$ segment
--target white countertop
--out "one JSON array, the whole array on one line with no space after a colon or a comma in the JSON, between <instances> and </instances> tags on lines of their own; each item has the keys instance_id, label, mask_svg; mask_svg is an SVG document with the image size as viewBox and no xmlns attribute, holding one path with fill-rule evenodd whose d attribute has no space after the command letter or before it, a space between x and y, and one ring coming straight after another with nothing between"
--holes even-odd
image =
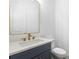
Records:
<instances>
[{"instance_id":1,"label":"white countertop","mask_svg":"<svg viewBox=\"0 0 79 59\"><path fill-rule=\"evenodd\" d=\"M40 38L34 41L35 40L33 40L26 42L18 41L14 42L10 42L9 45L9 54L10 56L24 51L37 47L42 45L53 41L55 39L48 39L44 38Z\"/></svg>"}]
</instances>

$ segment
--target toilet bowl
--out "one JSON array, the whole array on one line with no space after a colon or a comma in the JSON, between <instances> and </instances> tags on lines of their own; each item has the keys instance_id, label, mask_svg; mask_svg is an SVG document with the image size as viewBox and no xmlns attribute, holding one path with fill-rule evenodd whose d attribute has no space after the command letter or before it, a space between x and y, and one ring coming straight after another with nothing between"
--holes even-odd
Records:
<instances>
[{"instance_id":1,"label":"toilet bowl","mask_svg":"<svg viewBox=\"0 0 79 59\"><path fill-rule=\"evenodd\" d=\"M61 59L67 58L66 57L66 51L64 49L60 48L53 48L55 49L51 49L53 50L51 51L54 56L56 56L56 58Z\"/></svg>"}]
</instances>

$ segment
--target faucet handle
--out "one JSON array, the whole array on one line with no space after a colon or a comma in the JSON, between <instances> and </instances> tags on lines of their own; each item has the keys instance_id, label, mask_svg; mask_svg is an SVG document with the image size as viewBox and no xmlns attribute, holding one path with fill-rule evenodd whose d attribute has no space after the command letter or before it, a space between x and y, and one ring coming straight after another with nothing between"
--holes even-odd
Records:
<instances>
[{"instance_id":1,"label":"faucet handle","mask_svg":"<svg viewBox=\"0 0 79 59\"><path fill-rule=\"evenodd\" d=\"M26 41L26 38L22 38L23 41Z\"/></svg>"},{"instance_id":2,"label":"faucet handle","mask_svg":"<svg viewBox=\"0 0 79 59\"><path fill-rule=\"evenodd\" d=\"M37 34L33 34L32 37L32 39L38 39L39 37L39 35Z\"/></svg>"},{"instance_id":3,"label":"faucet handle","mask_svg":"<svg viewBox=\"0 0 79 59\"><path fill-rule=\"evenodd\" d=\"M35 36L33 36L32 39L35 39Z\"/></svg>"}]
</instances>

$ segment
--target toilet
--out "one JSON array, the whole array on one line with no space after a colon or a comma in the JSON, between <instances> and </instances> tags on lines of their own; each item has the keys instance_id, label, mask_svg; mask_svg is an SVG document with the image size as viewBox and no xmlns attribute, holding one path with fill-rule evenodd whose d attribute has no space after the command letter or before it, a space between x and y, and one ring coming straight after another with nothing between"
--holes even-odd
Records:
<instances>
[{"instance_id":1,"label":"toilet","mask_svg":"<svg viewBox=\"0 0 79 59\"><path fill-rule=\"evenodd\" d=\"M60 48L54 48L54 50L53 48L51 52L55 57L55 59L65 59L66 57L66 51L64 49Z\"/></svg>"}]
</instances>

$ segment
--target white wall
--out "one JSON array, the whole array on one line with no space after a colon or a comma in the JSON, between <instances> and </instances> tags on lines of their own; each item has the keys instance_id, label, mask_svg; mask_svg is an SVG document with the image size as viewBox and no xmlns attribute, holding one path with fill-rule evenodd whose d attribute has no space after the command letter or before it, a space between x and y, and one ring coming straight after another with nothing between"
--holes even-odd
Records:
<instances>
[{"instance_id":1,"label":"white wall","mask_svg":"<svg viewBox=\"0 0 79 59\"><path fill-rule=\"evenodd\" d=\"M50 35L54 36L54 32L53 34L54 30L53 28L54 26L54 19L53 21L54 17L54 2L53 1L55 0L38 0L40 4L40 34L43 36L52 36Z\"/></svg>"},{"instance_id":2,"label":"white wall","mask_svg":"<svg viewBox=\"0 0 79 59\"><path fill-rule=\"evenodd\" d=\"M69 23L68 25L69 21L69 18L68 9L69 11L68 7L69 9L68 4L69 0L55 0L55 36L56 42L56 46L66 49L68 53L69 47L69 32L68 34L69 28L68 30L69 27Z\"/></svg>"},{"instance_id":3,"label":"white wall","mask_svg":"<svg viewBox=\"0 0 79 59\"><path fill-rule=\"evenodd\" d=\"M69 18L68 13L68 0L37 0L40 2L41 8L41 17L40 15L41 19L41 23L40 26L41 24L40 32L42 36L53 36L51 37L55 38L56 42L54 43L56 43L56 47L60 47L65 49L67 52L68 54L69 52L68 53L69 47L69 39L68 26L69 26L68 21L69 21L68 16Z\"/></svg>"}]
</instances>

